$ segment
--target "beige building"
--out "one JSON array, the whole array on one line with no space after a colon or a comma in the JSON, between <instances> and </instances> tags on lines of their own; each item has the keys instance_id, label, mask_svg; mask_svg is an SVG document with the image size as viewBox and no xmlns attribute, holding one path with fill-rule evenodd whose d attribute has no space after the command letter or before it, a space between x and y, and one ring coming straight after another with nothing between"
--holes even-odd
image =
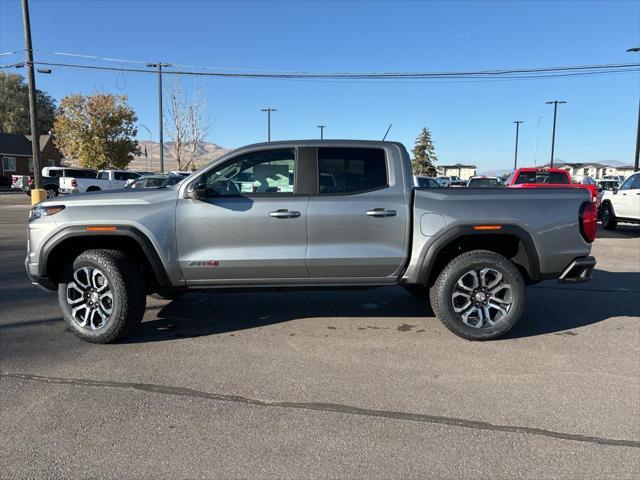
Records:
<instances>
[{"instance_id":1,"label":"beige building","mask_svg":"<svg viewBox=\"0 0 640 480\"><path fill-rule=\"evenodd\" d=\"M478 168L474 165L465 165L458 163L453 165L443 165L437 166L437 174L440 176L458 176L462 180L467 180L473 176L475 176Z\"/></svg>"},{"instance_id":2,"label":"beige building","mask_svg":"<svg viewBox=\"0 0 640 480\"><path fill-rule=\"evenodd\" d=\"M634 169L632 165L619 166L597 163L556 163L553 167L567 170L570 176L575 177L588 176L596 180L601 179L605 176L610 175L618 175L626 177L634 173ZM547 164L541 168L547 168L551 165Z\"/></svg>"}]
</instances>

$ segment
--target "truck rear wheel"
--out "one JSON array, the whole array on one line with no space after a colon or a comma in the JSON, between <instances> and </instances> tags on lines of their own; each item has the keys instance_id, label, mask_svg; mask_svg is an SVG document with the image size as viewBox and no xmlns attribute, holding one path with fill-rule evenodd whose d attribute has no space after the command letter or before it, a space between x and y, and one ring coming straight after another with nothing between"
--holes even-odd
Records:
<instances>
[{"instance_id":1,"label":"truck rear wheel","mask_svg":"<svg viewBox=\"0 0 640 480\"><path fill-rule=\"evenodd\" d=\"M526 293L524 279L516 267L506 257L487 250L475 250L462 254L451 261L440 274L430 292L430 301L435 314L447 328L457 335L468 340L488 340L501 337L515 325L523 313Z\"/></svg>"},{"instance_id":2,"label":"truck rear wheel","mask_svg":"<svg viewBox=\"0 0 640 480\"><path fill-rule=\"evenodd\" d=\"M64 273L62 281L58 287L58 297L64 320L73 333L83 340L93 343L110 343L124 337L141 322L146 306L146 297L142 275L121 252L113 250L97 249L86 251L79 255Z\"/></svg>"}]
</instances>

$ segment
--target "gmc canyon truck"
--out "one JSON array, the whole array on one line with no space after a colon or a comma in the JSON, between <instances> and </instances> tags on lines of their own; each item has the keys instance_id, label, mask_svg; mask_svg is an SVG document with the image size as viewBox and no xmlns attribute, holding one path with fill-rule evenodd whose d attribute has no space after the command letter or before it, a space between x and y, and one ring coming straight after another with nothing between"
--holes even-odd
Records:
<instances>
[{"instance_id":1,"label":"gmc canyon truck","mask_svg":"<svg viewBox=\"0 0 640 480\"><path fill-rule=\"evenodd\" d=\"M26 268L33 282L57 293L64 320L75 334L88 342L107 343L122 338L142 321L148 293L158 293L170 299L190 290L218 290L268 288L376 287L400 284L412 294L429 298L434 312L450 331L469 340L490 340L505 334L521 318L525 305L525 285L551 279L572 283L589 280L596 261L589 255L596 228L596 210L585 189L434 189L413 187L411 161L403 145L394 142L321 140L264 143L244 147L229 153L175 185L163 188L88 193L43 201L30 211Z\"/></svg>"}]
</instances>

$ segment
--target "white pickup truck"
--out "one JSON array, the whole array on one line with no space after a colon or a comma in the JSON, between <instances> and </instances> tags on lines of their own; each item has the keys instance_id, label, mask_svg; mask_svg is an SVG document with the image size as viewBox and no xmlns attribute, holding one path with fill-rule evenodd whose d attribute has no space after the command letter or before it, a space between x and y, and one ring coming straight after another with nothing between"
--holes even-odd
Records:
<instances>
[{"instance_id":1,"label":"white pickup truck","mask_svg":"<svg viewBox=\"0 0 640 480\"><path fill-rule=\"evenodd\" d=\"M66 177L61 177L59 181L59 192L64 194L96 191L105 190L112 190L124 188L128 181L140 177L140 173L124 170L99 170L96 178Z\"/></svg>"}]
</instances>

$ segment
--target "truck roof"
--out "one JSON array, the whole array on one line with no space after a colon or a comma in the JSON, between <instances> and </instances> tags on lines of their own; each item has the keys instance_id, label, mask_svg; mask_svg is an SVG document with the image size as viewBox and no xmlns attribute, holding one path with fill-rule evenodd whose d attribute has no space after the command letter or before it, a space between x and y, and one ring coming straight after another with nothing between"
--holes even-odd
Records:
<instances>
[{"instance_id":1,"label":"truck roof","mask_svg":"<svg viewBox=\"0 0 640 480\"><path fill-rule=\"evenodd\" d=\"M301 140L285 140L266 142L261 142L243 146L238 149L249 149L267 147L290 146L347 146L358 145L362 146L369 145L381 146L397 146L403 148L405 148L402 143L394 141L368 140L333 139L303 139Z\"/></svg>"}]
</instances>

